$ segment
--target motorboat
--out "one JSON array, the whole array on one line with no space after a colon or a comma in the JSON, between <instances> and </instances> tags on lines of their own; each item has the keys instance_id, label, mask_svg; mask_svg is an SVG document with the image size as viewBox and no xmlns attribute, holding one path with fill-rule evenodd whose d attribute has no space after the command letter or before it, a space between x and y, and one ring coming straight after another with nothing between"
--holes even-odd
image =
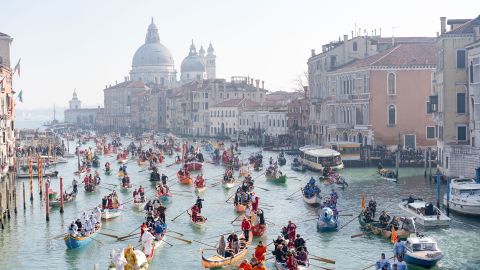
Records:
<instances>
[{"instance_id":1,"label":"motorboat","mask_svg":"<svg viewBox=\"0 0 480 270\"><path fill-rule=\"evenodd\" d=\"M448 206L450 210L464 214L473 215L480 215L480 183L478 183L474 180L469 178L457 178L451 180L448 197ZM445 194L444 199L444 205L447 205L447 194Z\"/></svg>"},{"instance_id":2,"label":"motorboat","mask_svg":"<svg viewBox=\"0 0 480 270\"><path fill-rule=\"evenodd\" d=\"M432 204L434 203L427 203L420 199L414 199L410 197L409 199L405 200L398 205L404 211L405 215L413 217L416 219L416 223L419 224L425 228L446 227L450 226L450 218L437 207Z\"/></svg>"},{"instance_id":3,"label":"motorboat","mask_svg":"<svg viewBox=\"0 0 480 270\"><path fill-rule=\"evenodd\" d=\"M431 238L422 236L417 234L417 236L409 237L406 244L407 250L405 254L405 261L408 263L418 265L424 267L431 267L436 265L439 260L443 258L443 252L437 247L437 243Z\"/></svg>"}]
</instances>

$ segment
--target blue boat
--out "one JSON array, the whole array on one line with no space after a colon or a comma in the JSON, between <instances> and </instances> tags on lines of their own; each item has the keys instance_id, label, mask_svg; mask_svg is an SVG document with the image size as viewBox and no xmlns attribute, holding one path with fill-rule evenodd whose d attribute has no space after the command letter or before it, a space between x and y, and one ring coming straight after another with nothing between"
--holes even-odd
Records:
<instances>
[{"instance_id":1,"label":"blue boat","mask_svg":"<svg viewBox=\"0 0 480 270\"><path fill-rule=\"evenodd\" d=\"M69 249L81 248L89 244L97 234L100 231L101 227L99 227L96 231L88 236L79 236L75 237L69 234L65 236L64 240L67 247Z\"/></svg>"},{"instance_id":2,"label":"blue boat","mask_svg":"<svg viewBox=\"0 0 480 270\"><path fill-rule=\"evenodd\" d=\"M443 252L437 247L437 243L433 239L420 235L407 238L407 250L405 256L405 261L408 263L425 267L429 268L435 266L437 262L443 258Z\"/></svg>"},{"instance_id":3,"label":"blue boat","mask_svg":"<svg viewBox=\"0 0 480 270\"><path fill-rule=\"evenodd\" d=\"M334 215L333 211L332 209L328 207L324 207L321 211L320 215L317 221L317 231L322 232L324 232L337 231L339 227L339 220L338 215Z\"/></svg>"}]
</instances>

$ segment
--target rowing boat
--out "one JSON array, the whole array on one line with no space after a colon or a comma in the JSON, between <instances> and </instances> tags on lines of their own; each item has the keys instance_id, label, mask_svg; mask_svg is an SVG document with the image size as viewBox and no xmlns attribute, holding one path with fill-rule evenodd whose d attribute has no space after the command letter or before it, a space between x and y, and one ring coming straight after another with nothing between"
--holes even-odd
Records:
<instances>
[{"instance_id":1,"label":"rowing boat","mask_svg":"<svg viewBox=\"0 0 480 270\"><path fill-rule=\"evenodd\" d=\"M284 264L286 263L282 263L277 261L275 263L276 269L281 270L289 270L289 268ZM297 268L297 270L306 270L311 269L307 266L298 265Z\"/></svg>"},{"instance_id":2,"label":"rowing boat","mask_svg":"<svg viewBox=\"0 0 480 270\"><path fill-rule=\"evenodd\" d=\"M319 206L322 202L322 198L319 193L313 193L311 197L307 197L305 193L305 191L302 187L302 196L305 203L311 206Z\"/></svg>"},{"instance_id":3,"label":"rowing boat","mask_svg":"<svg viewBox=\"0 0 480 270\"><path fill-rule=\"evenodd\" d=\"M54 207L60 207L61 203L60 197L58 197L52 200L49 200L49 206ZM64 204L69 203L75 200L77 194L76 193L72 193L66 200L65 197L63 202Z\"/></svg>"},{"instance_id":4,"label":"rowing boat","mask_svg":"<svg viewBox=\"0 0 480 270\"><path fill-rule=\"evenodd\" d=\"M98 223L96 226L97 229L91 234L87 236L73 236L69 234L66 234L64 238L65 243L68 249L82 248L83 247L89 244L101 229L101 223Z\"/></svg>"},{"instance_id":5,"label":"rowing boat","mask_svg":"<svg viewBox=\"0 0 480 270\"><path fill-rule=\"evenodd\" d=\"M112 219L120 216L122 211L122 209L118 208L114 209L102 209L101 212L101 219L106 220Z\"/></svg>"},{"instance_id":6,"label":"rowing boat","mask_svg":"<svg viewBox=\"0 0 480 270\"><path fill-rule=\"evenodd\" d=\"M170 192L166 193L161 193L157 192L156 195L157 198L163 203L164 203L164 204L169 202L171 197L172 197L172 194Z\"/></svg>"},{"instance_id":7,"label":"rowing boat","mask_svg":"<svg viewBox=\"0 0 480 270\"><path fill-rule=\"evenodd\" d=\"M385 238L390 238L392 233L391 231L384 228L382 226L379 221L366 222L364 219L363 215L359 215L358 218L361 228L370 231L375 235L379 235ZM403 240L405 240L415 231L411 231L401 228L397 230L396 229L397 237ZM409 220L409 222L413 222L413 220Z\"/></svg>"},{"instance_id":8,"label":"rowing boat","mask_svg":"<svg viewBox=\"0 0 480 270\"><path fill-rule=\"evenodd\" d=\"M339 219L338 215L334 215L332 209L328 207L324 207L321 211L320 215L317 221L317 231L320 232L324 232L337 231L339 227Z\"/></svg>"},{"instance_id":9,"label":"rowing boat","mask_svg":"<svg viewBox=\"0 0 480 270\"><path fill-rule=\"evenodd\" d=\"M186 170L191 171L198 171L202 170L203 164L202 162L194 161L192 162L188 162L184 165Z\"/></svg>"},{"instance_id":10,"label":"rowing boat","mask_svg":"<svg viewBox=\"0 0 480 270\"><path fill-rule=\"evenodd\" d=\"M229 189L233 188L235 185L235 179L232 177L225 181L226 180L222 180L222 184L224 188Z\"/></svg>"},{"instance_id":11,"label":"rowing boat","mask_svg":"<svg viewBox=\"0 0 480 270\"><path fill-rule=\"evenodd\" d=\"M191 185L193 182L190 176L188 175L183 175L183 176L178 173L177 172L177 177L180 183L186 185Z\"/></svg>"},{"instance_id":12,"label":"rowing boat","mask_svg":"<svg viewBox=\"0 0 480 270\"><path fill-rule=\"evenodd\" d=\"M206 218L199 213L198 215L197 213L197 219L195 222L192 218L192 214L191 209L188 209L187 212L190 218L190 223L195 226L198 227L203 227L205 225L207 218Z\"/></svg>"},{"instance_id":13,"label":"rowing boat","mask_svg":"<svg viewBox=\"0 0 480 270\"><path fill-rule=\"evenodd\" d=\"M146 204L146 202L133 202L133 209L137 211L144 211L144 208Z\"/></svg>"},{"instance_id":14,"label":"rowing boat","mask_svg":"<svg viewBox=\"0 0 480 270\"><path fill-rule=\"evenodd\" d=\"M285 183L287 179L287 176L283 174L282 173L279 177L277 174L269 174L267 175L266 173L266 176L267 180L274 181L272 182L279 183Z\"/></svg>"},{"instance_id":15,"label":"rowing boat","mask_svg":"<svg viewBox=\"0 0 480 270\"><path fill-rule=\"evenodd\" d=\"M205 268L217 268L227 266L237 266L244 260L247 255L249 246L253 237L252 232L250 232L248 243L243 235L243 234L239 237L240 247L239 251L235 254L231 256L223 256L218 253L216 249L201 249L202 266ZM210 250L215 251L214 255L210 257L205 257L205 250Z\"/></svg>"}]
</instances>

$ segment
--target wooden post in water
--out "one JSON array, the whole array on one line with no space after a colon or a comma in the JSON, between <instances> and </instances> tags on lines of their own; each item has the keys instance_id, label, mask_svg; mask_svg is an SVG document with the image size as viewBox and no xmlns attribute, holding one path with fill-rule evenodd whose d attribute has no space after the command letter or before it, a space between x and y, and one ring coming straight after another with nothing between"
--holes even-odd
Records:
<instances>
[{"instance_id":1,"label":"wooden post in water","mask_svg":"<svg viewBox=\"0 0 480 270\"><path fill-rule=\"evenodd\" d=\"M30 184L30 201L33 201L33 179L32 164L32 160L33 159L29 158L29 168Z\"/></svg>"},{"instance_id":2,"label":"wooden post in water","mask_svg":"<svg viewBox=\"0 0 480 270\"><path fill-rule=\"evenodd\" d=\"M4 229L3 219L4 215L4 213L2 205L2 192L0 192L0 222L2 230Z\"/></svg>"},{"instance_id":3,"label":"wooden post in water","mask_svg":"<svg viewBox=\"0 0 480 270\"><path fill-rule=\"evenodd\" d=\"M45 194L45 198L46 214L46 220L48 223L49 219L49 195L48 188L49 190L48 181L46 181L45 184L45 190L46 190Z\"/></svg>"},{"instance_id":4,"label":"wooden post in water","mask_svg":"<svg viewBox=\"0 0 480 270\"><path fill-rule=\"evenodd\" d=\"M447 177L446 195L446 213L448 217L449 215L449 204L450 194L450 190L451 178L449 177Z\"/></svg>"},{"instance_id":5,"label":"wooden post in water","mask_svg":"<svg viewBox=\"0 0 480 270\"><path fill-rule=\"evenodd\" d=\"M432 178L431 161L431 148L429 148L428 151L428 155L429 171L429 176L430 182Z\"/></svg>"},{"instance_id":6,"label":"wooden post in water","mask_svg":"<svg viewBox=\"0 0 480 270\"><path fill-rule=\"evenodd\" d=\"M425 148L424 151L424 178L428 177L427 176L427 148Z\"/></svg>"},{"instance_id":7,"label":"wooden post in water","mask_svg":"<svg viewBox=\"0 0 480 270\"><path fill-rule=\"evenodd\" d=\"M436 180L437 178L437 207L440 208L440 197L441 181L441 176L442 175L438 174Z\"/></svg>"},{"instance_id":8,"label":"wooden post in water","mask_svg":"<svg viewBox=\"0 0 480 270\"><path fill-rule=\"evenodd\" d=\"M42 163L43 163L40 155L39 154L38 163L37 161L38 173L39 189L39 194L42 195L42 186L43 182L42 175ZM46 192L48 193L47 190Z\"/></svg>"},{"instance_id":9,"label":"wooden post in water","mask_svg":"<svg viewBox=\"0 0 480 270\"><path fill-rule=\"evenodd\" d=\"M9 219L11 218L10 213L10 194L9 187L7 182L5 182L6 197L6 204L7 218Z\"/></svg>"},{"instance_id":10,"label":"wooden post in water","mask_svg":"<svg viewBox=\"0 0 480 270\"><path fill-rule=\"evenodd\" d=\"M64 213L64 205L63 188L63 179L64 178L60 177L60 213Z\"/></svg>"},{"instance_id":11,"label":"wooden post in water","mask_svg":"<svg viewBox=\"0 0 480 270\"><path fill-rule=\"evenodd\" d=\"M23 183L23 207L25 211L26 209L26 199L25 184L23 181L22 185Z\"/></svg>"}]
</instances>

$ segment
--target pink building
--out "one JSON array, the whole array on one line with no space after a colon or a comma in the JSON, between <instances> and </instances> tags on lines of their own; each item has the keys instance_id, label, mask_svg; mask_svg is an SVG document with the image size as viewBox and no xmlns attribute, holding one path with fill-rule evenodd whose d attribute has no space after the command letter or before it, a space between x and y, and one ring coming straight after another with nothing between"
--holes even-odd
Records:
<instances>
[{"instance_id":1,"label":"pink building","mask_svg":"<svg viewBox=\"0 0 480 270\"><path fill-rule=\"evenodd\" d=\"M432 77L436 66L435 45L431 44L399 44L383 52L367 58L348 63L329 73L328 78L329 94L326 98L326 108L328 123L326 132L327 142L356 142L366 145L382 145L391 146L399 144L409 148L434 146L436 142L435 126L426 108L428 98L432 92Z\"/></svg>"}]
</instances>

